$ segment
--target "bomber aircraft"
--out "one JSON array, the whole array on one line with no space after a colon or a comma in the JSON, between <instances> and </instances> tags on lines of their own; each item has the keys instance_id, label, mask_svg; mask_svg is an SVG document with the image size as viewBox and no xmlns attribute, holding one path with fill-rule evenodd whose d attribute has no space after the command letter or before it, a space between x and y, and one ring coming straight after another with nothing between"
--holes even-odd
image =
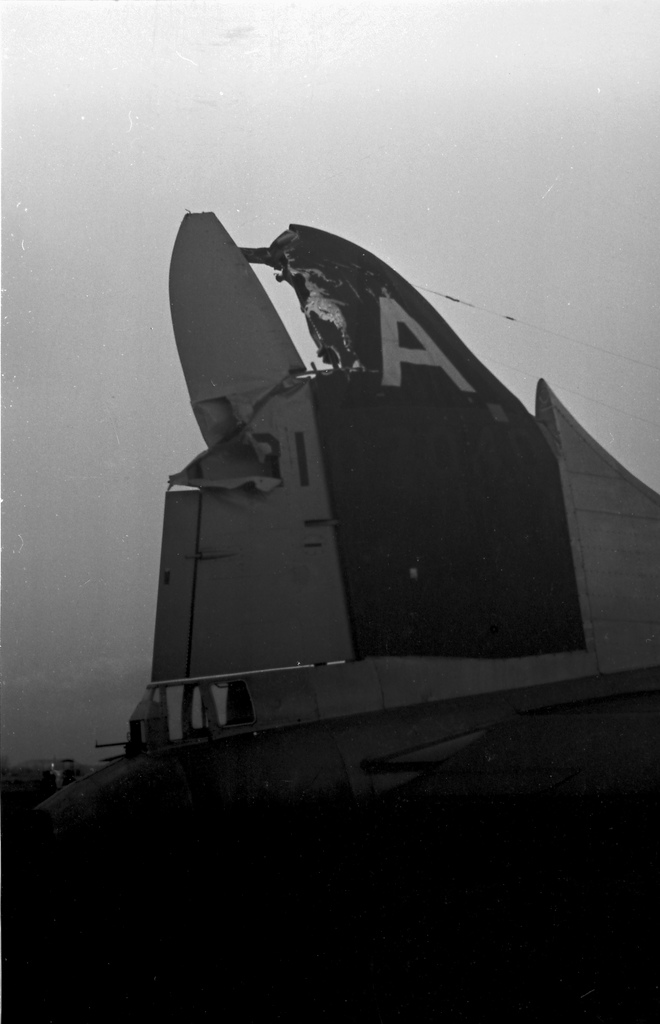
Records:
<instances>
[{"instance_id":1,"label":"bomber aircraft","mask_svg":"<svg viewBox=\"0 0 660 1024\"><path fill-rule=\"evenodd\" d=\"M174 333L195 416L207 448L171 478L165 504L152 677L132 716L124 755L42 803L56 836L80 836L104 826L130 832L138 821L208 819L234 807L365 804L395 790L411 794L657 792L660 782L658 727L660 673L660 496L635 478L585 432L541 379L534 416L474 355L433 307L394 270L357 245L315 228L293 225L265 249L238 248L213 213L190 213L181 223L171 260L170 297ZM254 272L252 263L266 264L294 288L325 369L307 369Z\"/></svg>"}]
</instances>

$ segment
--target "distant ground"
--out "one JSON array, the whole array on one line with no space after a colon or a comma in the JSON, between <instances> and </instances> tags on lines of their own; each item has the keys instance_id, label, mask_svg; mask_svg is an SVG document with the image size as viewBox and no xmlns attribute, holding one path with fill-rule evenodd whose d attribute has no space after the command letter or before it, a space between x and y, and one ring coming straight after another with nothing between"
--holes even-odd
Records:
<instances>
[{"instance_id":1,"label":"distant ground","mask_svg":"<svg viewBox=\"0 0 660 1024\"><path fill-rule=\"evenodd\" d=\"M94 848L56 851L29 812L30 798L5 797L3 843L5 1024L23 1020L80 1024L100 1020L260 1022L318 1020L381 1024L393 1022L581 1021L608 1024L649 1024L660 1019L660 942L658 936L658 797L428 798L416 803L399 796L369 814L339 813L323 817L293 813L217 821L201 835L175 836L157 849L113 847L111 836L99 836Z\"/></svg>"}]
</instances>

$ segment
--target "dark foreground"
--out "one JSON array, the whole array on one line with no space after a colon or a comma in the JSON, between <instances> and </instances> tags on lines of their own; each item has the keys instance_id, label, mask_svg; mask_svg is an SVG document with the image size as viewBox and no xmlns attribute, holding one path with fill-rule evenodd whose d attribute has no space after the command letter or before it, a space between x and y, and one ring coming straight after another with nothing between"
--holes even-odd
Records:
<instances>
[{"instance_id":1,"label":"dark foreground","mask_svg":"<svg viewBox=\"0 0 660 1024\"><path fill-rule=\"evenodd\" d=\"M4 814L4 1020L76 1024L102 1020L257 1022L319 1020L383 1024L396 1021L593 1021L638 1024L660 1020L660 948L658 918L658 797L603 799L549 796L522 798L429 798L414 804L399 797L371 813L338 812L322 817L310 811L238 816L209 831L145 836L113 847L111 836L100 836L85 848L54 849L23 801L6 799Z\"/></svg>"}]
</instances>

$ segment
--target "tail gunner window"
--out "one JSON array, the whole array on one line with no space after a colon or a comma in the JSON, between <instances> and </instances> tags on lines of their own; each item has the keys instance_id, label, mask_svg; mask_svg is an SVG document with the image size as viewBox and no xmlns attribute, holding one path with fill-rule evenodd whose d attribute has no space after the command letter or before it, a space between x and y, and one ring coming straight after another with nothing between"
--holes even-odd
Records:
<instances>
[{"instance_id":1,"label":"tail gunner window","mask_svg":"<svg viewBox=\"0 0 660 1024\"><path fill-rule=\"evenodd\" d=\"M210 738L223 728L229 728L254 722L255 718L253 706L244 680L233 680L226 682L206 682L184 685L182 699L180 703L181 728L175 737L170 727L170 739L179 738L189 739ZM174 694L168 694L169 699Z\"/></svg>"},{"instance_id":2,"label":"tail gunner window","mask_svg":"<svg viewBox=\"0 0 660 1024\"><path fill-rule=\"evenodd\" d=\"M215 683L210 685L210 692L214 701L219 725L229 727L252 723L255 719L254 712L246 684L243 680L234 680L227 683Z\"/></svg>"}]
</instances>

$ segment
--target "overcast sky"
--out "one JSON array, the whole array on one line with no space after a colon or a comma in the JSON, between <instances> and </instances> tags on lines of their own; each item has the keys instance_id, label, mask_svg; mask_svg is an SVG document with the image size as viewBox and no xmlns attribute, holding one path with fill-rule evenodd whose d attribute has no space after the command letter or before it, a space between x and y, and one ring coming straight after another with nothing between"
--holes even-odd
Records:
<instances>
[{"instance_id":1,"label":"overcast sky","mask_svg":"<svg viewBox=\"0 0 660 1024\"><path fill-rule=\"evenodd\" d=\"M150 674L164 492L169 477L205 447L190 410L171 328L167 286L171 249L185 209L214 211L239 245L266 246L292 222L312 225L356 241L413 282L527 322L528 326L426 294L473 351L532 409L536 382L541 375L595 438L644 482L660 490L659 214L660 4L631 2L368 4L120 2L3 3L3 351L4 395L3 751L12 761L55 756L97 761L94 743L121 739ZM295 339L308 356L313 352L292 291L258 268Z\"/></svg>"}]
</instances>

